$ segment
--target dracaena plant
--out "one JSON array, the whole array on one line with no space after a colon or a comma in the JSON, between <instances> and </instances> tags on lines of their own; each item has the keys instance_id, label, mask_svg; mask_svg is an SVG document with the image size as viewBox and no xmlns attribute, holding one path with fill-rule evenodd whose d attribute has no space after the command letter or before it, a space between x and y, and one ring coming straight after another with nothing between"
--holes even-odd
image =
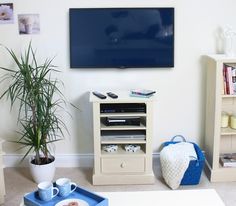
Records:
<instances>
[{"instance_id":1,"label":"dracaena plant","mask_svg":"<svg viewBox=\"0 0 236 206\"><path fill-rule=\"evenodd\" d=\"M62 82L55 78L52 78L51 74L58 71L52 64L52 59L46 59L43 63L39 63L36 57L36 54L32 47L31 42L30 42L26 50L18 58L14 51L5 47L10 56L16 65L16 69L0 67L1 69L6 71L1 80L9 84L0 96L0 100L4 97L10 100L11 108L15 103L19 107L18 118L18 122L21 126L21 128L18 132L20 137L15 141L23 146L20 148L27 148L23 159L32 152L35 152L35 158L34 163L38 165L49 163L50 155L49 145L54 142L60 140L64 137L63 130L67 129L60 115L61 109L64 109L65 104L65 100L60 88Z\"/></svg>"}]
</instances>

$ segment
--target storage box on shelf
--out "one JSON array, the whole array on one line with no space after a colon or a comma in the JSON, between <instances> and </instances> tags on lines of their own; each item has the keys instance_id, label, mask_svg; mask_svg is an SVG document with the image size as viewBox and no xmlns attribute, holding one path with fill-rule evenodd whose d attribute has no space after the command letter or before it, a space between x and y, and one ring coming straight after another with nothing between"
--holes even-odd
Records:
<instances>
[{"instance_id":1,"label":"storage box on shelf","mask_svg":"<svg viewBox=\"0 0 236 206\"><path fill-rule=\"evenodd\" d=\"M224 88L223 69L225 64L229 65L236 66L236 58L232 58L221 55L214 55L210 56L206 56L207 69L206 94L206 109L205 132L205 144L206 168L206 173L211 181L215 182L220 181L236 181L236 167L223 167L220 163L220 155L227 153L236 153L236 130L231 128L230 129L230 125L226 128L221 128L221 116L223 111L229 114L229 115L236 114L236 95L228 95L224 93Z\"/></svg>"},{"instance_id":2,"label":"storage box on shelf","mask_svg":"<svg viewBox=\"0 0 236 206\"><path fill-rule=\"evenodd\" d=\"M3 140L0 139L0 205L4 203L5 189L4 177L3 168L4 170L2 155L3 155L2 146Z\"/></svg>"},{"instance_id":3,"label":"storage box on shelf","mask_svg":"<svg viewBox=\"0 0 236 206\"><path fill-rule=\"evenodd\" d=\"M93 184L96 185L123 184L149 184L154 183L154 176L152 168L152 141L153 105L154 97L146 98L130 97L128 91L126 92L115 92L119 95L118 99L107 98L105 99L99 99L90 92L90 101L93 105L94 151L94 163ZM120 124L114 125L105 125L103 120L110 116L112 120L117 119L118 123L122 118L129 119L132 117L140 119L140 125L131 125ZM118 145L117 150L109 152L102 150L107 145ZM125 146L129 144L138 146L136 151L126 151ZM140 111L134 111L133 108L140 106ZM112 106L118 107L117 111L113 111Z\"/></svg>"}]
</instances>

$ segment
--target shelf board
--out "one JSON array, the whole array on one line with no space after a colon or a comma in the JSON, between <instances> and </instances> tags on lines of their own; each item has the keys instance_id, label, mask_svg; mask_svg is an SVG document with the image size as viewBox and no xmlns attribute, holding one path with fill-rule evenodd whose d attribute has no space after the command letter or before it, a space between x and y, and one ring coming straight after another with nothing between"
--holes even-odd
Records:
<instances>
[{"instance_id":1,"label":"shelf board","mask_svg":"<svg viewBox=\"0 0 236 206\"><path fill-rule=\"evenodd\" d=\"M231 170L235 172L236 172L236 167L223 167L222 164L219 163L219 170Z\"/></svg>"},{"instance_id":2,"label":"shelf board","mask_svg":"<svg viewBox=\"0 0 236 206\"><path fill-rule=\"evenodd\" d=\"M119 96L118 97L117 99L108 98L104 99L101 99L92 94L92 90L90 93L90 96L89 101L92 102L97 102L101 104L106 103L110 104L115 103L143 103L156 101L157 97L157 95L154 95L149 98L135 97L131 97L130 95L130 91L114 91L116 90L112 91ZM102 90L99 92L106 94L107 91L102 91Z\"/></svg>"},{"instance_id":3,"label":"shelf board","mask_svg":"<svg viewBox=\"0 0 236 206\"><path fill-rule=\"evenodd\" d=\"M213 169L208 165L210 164L206 164L205 169L205 171L207 175L210 179L211 182L229 182L236 181L236 167L222 167L222 166L219 162L219 166L217 168Z\"/></svg>"},{"instance_id":4,"label":"shelf board","mask_svg":"<svg viewBox=\"0 0 236 206\"><path fill-rule=\"evenodd\" d=\"M146 144L146 140L134 139L127 138L127 139L111 140L101 140L101 144Z\"/></svg>"},{"instance_id":5,"label":"shelf board","mask_svg":"<svg viewBox=\"0 0 236 206\"><path fill-rule=\"evenodd\" d=\"M110 116L115 117L126 117L124 116L130 117L128 116L137 117L145 117L146 115L146 113L102 113L101 112L100 117L112 117Z\"/></svg>"},{"instance_id":6,"label":"shelf board","mask_svg":"<svg viewBox=\"0 0 236 206\"><path fill-rule=\"evenodd\" d=\"M222 98L236 98L236 95L222 95Z\"/></svg>"},{"instance_id":7,"label":"shelf board","mask_svg":"<svg viewBox=\"0 0 236 206\"><path fill-rule=\"evenodd\" d=\"M107 126L102 123L101 124L101 130L145 130L146 128L146 126L141 123L140 126L130 125L123 125L111 126Z\"/></svg>"},{"instance_id":8,"label":"shelf board","mask_svg":"<svg viewBox=\"0 0 236 206\"><path fill-rule=\"evenodd\" d=\"M221 135L236 135L236 129L233 129L229 127L225 128L221 128Z\"/></svg>"}]
</instances>

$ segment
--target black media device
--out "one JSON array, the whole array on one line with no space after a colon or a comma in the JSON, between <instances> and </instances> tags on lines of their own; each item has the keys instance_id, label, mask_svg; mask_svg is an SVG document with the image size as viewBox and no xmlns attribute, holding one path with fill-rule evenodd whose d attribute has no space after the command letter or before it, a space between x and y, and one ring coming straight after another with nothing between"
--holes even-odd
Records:
<instances>
[{"instance_id":1,"label":"black media device","mask_svg":"<svg viewBox=\"0 0 236 206\"><path fill-rule=\"evenodd\" d=\"M106 117L105 120L105 124L108 126L112 126L127 125L132 125L139 126L141 121L140 117Z\"/></svg>"},{"instance_id":2,"label":"black media device","mask_svg":"<svg viewBox=\"0 0 236 206\"><path fill-rule=\"evenodd\" d=\"M138 113L145 113L146 111L146 104L142 103L120 103L108 104L104 103L106 104L100 104L100 112L103 113L127 113L131 112Z\"/></svg>"},{"instance_id":3,"label":"black media device","mask_svg":"<svg viewBox=\"0 0 236 206\"><path fill-rule=\"evenodd\" d=\"M174 67L174 8L161 8L156 8L71 8L69 11L70 49L70 67L73 68L169 68Z\"/></svg>"}]
</instances>

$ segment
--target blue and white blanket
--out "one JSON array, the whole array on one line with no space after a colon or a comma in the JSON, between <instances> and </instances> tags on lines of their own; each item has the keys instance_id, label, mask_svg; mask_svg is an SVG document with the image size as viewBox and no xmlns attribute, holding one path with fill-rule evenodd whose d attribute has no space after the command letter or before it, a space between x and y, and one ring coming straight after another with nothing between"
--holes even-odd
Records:
<instances>
[{"instance_id":1,"label":"blue and white blanket","mask_svg":"<svg viewBox=\"0 0 236 206\"><path fill-rule=\"evenodd\" d=\"M190 160L195 159L197 159L197 155L194 148L194 145L190 143L186 142L182 142L174 144L167 145L169 146L164 147L160 153L160 159L161 165L162 175L165 181L170 187L172 189L177 189L179 186L186 170L187 170Z\"/></svg>"}]
</instances>

